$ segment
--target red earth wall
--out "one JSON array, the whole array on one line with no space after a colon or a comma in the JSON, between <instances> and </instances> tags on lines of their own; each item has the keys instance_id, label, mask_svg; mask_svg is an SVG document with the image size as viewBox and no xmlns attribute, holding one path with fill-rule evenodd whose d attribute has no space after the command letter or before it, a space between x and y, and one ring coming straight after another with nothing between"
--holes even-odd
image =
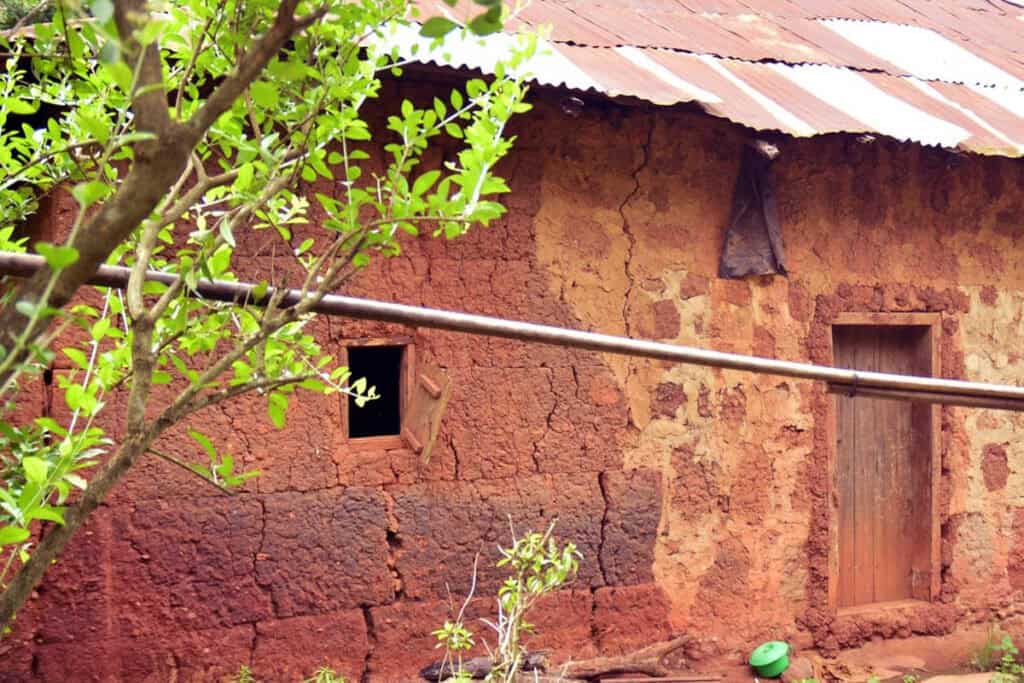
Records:
<instances>
[{"instance_id":1,"label":"red earth wall","mask_svg":"<svg viewBox=\"0 0 1024 683\"><path fill-rule=\"evenodd\" d=\"M575 541L583 553L579 582L538 609L535 643L565 657L620 652L685 632L693 635L690 660L736 652L771 637L830 650L875 637L947 632L962 623L1015 615L1010 598L1024 588L1024 470L1015 467L1020 417L993 411L942 408L942 590L934 604L870 615L839 616L829 605L832 428L824 388L805 382L333 318L314 325L328 347L359 337L413 336L418 357L440 365L453 380L453 392L435 454L424 468L410 450L365 450L346 443L339 399L309 396L293 401L286 430L269 427L261 400L247 399L197 417L205 432L264 475L231 499L156 459L142 461L74 541L0 646L0 681L214 681L247 664L265 681L294 681L327 664L354 680L405 681L438 655L432 635L469 587L474 555L481 552L480 582L470 615L488 614L501 575L491 567L511 516L517 529L538 528L557 515L559 536ZM1017 344L1024 298L1024 261L1016 257L1024 231L1024 163L965 156L882 140L865 145L846 135L783 141L775 175L790 276L718 280L717 259L746 131L693 112L588 102L578 119L561 110L558 94L540 94L535 111L517 121L518 147L501 169L512 187L507 218L458 240L410 239L399 257L376 261L349 289L352 294L788 359L831 363L829 324L842 311L930 311L942 313L941 364L945 376L1008 382L1024 380ZM283 268L264 232L239 245L239 276L258 280ZM183 458L195 455L179 428L160 447ZM58 202L48 220L66 225L70 209ZM426 101L435 91L421 86L399 94ZM26 415L39 410L38 393L27 392ZM310 190L336 192L328 182Z\"/></svg>"}]
</instances>

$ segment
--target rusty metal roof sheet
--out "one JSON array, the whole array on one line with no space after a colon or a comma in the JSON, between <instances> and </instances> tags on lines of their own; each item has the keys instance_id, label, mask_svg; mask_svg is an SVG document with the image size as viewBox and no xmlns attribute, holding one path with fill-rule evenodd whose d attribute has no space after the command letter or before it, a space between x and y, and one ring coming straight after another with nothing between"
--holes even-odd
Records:
<instances>
[{"instance_id":1,"label":"rusty metal roof sheet","mask_svg":"<svg viewBox=\"0 0 1024 683\"><path fill-rule=\"evenodd\" d=\"M543 85L643 99L661 106L694 101L707 112L759 130L776 130L796 137L837 132L869 133L992 155L1024 157L1024 3L1011 0L852 0L842 3L823 0L533 0L509 26L551 26L541 52L528 66L532 79ZM451 35L443 46L434 49L411 28L399 28L388 40L407 59L492 72L497 57L506 53L515 38L503 33L486 41ZM443 0L417 0L425 16L452 12Z\"/></svg>"}]
</instances>

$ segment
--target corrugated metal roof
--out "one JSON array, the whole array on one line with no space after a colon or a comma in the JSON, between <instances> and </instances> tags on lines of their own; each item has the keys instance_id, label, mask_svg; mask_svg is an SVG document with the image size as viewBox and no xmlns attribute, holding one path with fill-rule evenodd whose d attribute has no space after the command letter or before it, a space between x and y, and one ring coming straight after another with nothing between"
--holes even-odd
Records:
<instances>
[{"instance_id":1,"label":"corrugated metal roof","mask_svg":"<svg viewBox=\"0 0 1024 683\"><path fill-rule=\"evenodd\" d=\"M615 96L630 96L663 105L694 101L711 114L760 130L777 130L796 137L837 132L868 133L993 155L1024 157L1024 4L1005 0L852 0L842 3L823 0L533 0L511 25L548 26L552 29L539 55L527 67L536 83ZM492 72L497 56L506 54L514 39L506 33L484 40L451 35L435 50L411 28L398 28L388 40L407 59ZM453 12L442 0L417 0L424 17Z\"/></svg>"}]
</instances>

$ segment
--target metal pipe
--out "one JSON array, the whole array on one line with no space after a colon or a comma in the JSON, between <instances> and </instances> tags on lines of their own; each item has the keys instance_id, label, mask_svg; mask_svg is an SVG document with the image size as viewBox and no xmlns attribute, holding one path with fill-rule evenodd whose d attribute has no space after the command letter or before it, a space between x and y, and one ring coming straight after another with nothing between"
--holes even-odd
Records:
<instances>
[{"instance_id":1,"label":"metal pipe","mask_svg":"<svg viewBox=\"0 0 1024 683\"><path fill-rule=\"evenodd\" d=\"M312 310L329 315L387 322L612 353L826 382L856 393L870 389L876 397L880 391L913 392L920 400L1001 409L1024 410L1024 387L853 370L701 349L673 344L629 338L485 316L336 295L328 295ZM259 305L253 294L256 285L218 280L200 280L192 296L214 300ZM0 252L0 273L22 277L30 276L46 263L41 256ZM103 265L88 283L99 286L125 288L131 271L124 267ZM149 270L145 279L169 284L176 280L177 275ZM300 302L300 290L290 289L283 295L282 306L289 306Z\"/></svg>"},{"instance_id":2,"label":"metal pipe","mask_svg":"<svg viewBox=\"0 0 1024 683\"><path fill-rule=\"evenodd\" d=\"M887 389L828 383L827 388L829 393L853 397L876 398L888 400L894 400L952 405L966 407L1020 411L1024 411L1024 401L1017 399L1004 399L976 396L956 395L934 392Z\"/></svg>"}]
</instances>

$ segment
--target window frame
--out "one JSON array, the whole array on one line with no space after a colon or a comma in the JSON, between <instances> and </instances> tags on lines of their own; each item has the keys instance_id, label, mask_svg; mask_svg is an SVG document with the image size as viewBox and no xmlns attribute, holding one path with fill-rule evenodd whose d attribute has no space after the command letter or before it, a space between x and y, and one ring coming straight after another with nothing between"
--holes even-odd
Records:
<instances>
[{"instance_id":1,"label":"window frame","mask_svg":"<svg viewBox=\"0 0 1024 683\"><path fill-rule=\"evenodd\" d=\"M340 395L343 442L347 447L362 450L385 450L408 449L409 446L401 434L401 426L404 422L410 402L411 390L415 376L415 349L413 337L407 336L384 337L346 339L341 341L340 362L349 367L349 349L354 347L389 346L402 348L402 358L399 370L399 419L400 429L398 434L362 437L351 437L349 433L350 426L349 417L349 396L345 393Z\"/></svg>"}]
</instances>

